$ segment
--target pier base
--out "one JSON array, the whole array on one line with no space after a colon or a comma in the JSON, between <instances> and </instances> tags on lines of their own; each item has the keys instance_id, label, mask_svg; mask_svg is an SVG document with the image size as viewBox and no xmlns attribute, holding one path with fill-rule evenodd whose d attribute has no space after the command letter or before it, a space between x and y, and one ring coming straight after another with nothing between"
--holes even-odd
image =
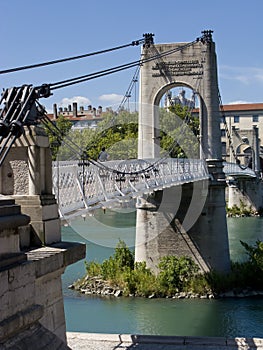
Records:
<instances>
[{"instance_id":1,"label":"pier base","mask_svg":"<svg viewBox=\"0 0 263 350\"><path fill-rule=\"evenodd\" d=\"M239 208L243 207L245 209L249 211L258 212L262 211L263 207L263 185L261 180L257 179L251 179L247 180L243 179L238 179L234 184L230 184L228 188L228 207L232 209L235 205Z\"/></svg>"},{"instance_id":2,"label":"pier base","mask_svg":"<svg viewBox=\"0 0 263 350\"><path fill-rule=\"evenodd\" d=\"M230 271L230 258L226 217L225 200L225 182L215 181L210 181L207 191L203 190L206 188L201 180L198 184L190 183L156 192L146 198L141 198L137 204L136 242L135 253L135 261L146 261L148 267L157 272L160 259L164 256L170 255L183 256L190 256L199 266L201 271L215 270L224 273Z\"/></svg>"}]
</instances>

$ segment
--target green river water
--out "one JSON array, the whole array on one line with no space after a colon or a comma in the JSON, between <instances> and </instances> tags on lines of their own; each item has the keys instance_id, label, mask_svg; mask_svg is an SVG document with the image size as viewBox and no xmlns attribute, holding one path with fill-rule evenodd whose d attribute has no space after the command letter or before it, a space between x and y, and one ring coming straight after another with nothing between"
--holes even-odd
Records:
<instances>
[{"instance_id":1,"label":"green river water","mask_svg":"<svg viewBox=\"0 0 263 350\"><path fill-rule=\"evenodd\" d=\"M84 259L68 267L62 277L67 331L89 332L96 333L118 333L185 336L230 336L263 337L263 298L233 298L212 300L196 299L152 299L138 298L85 296L69 289L68 286L76 279L83 276L85 272ZM100 262L112 255L119 239L124 240L128 246L134 246L135 228L135 211L127 211L123 212L109 211L104 212L100 210L95 215L77 219L62 228L63 240L83 242L87 244L87 261L95 260ZM243 247L239 243L241 239L253 245L257 239L263 240L263 218L254 218L228 218L229 241L231 258L234 262L246 259Z\"/></svg>"}]
</instances>

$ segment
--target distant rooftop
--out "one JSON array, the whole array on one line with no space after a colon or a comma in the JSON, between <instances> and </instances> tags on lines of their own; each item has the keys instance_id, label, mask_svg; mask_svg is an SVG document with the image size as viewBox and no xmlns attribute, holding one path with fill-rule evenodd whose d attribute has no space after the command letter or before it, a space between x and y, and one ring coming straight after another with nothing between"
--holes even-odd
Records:
<instances>
[{"instance_id":1,"label":"distant rooftop","mask_svg":"<svg viewBox=\"0 0 263 350\"><path fill-rule=\"evenodd\" d=\"M246 103L242 104L228 104L222 105L222 110L226 112L237 111L259 111L259 110L263 111L263 103ZM192 109L194 113L199 111L199 108Z\"/></svg>"}]
</instances>

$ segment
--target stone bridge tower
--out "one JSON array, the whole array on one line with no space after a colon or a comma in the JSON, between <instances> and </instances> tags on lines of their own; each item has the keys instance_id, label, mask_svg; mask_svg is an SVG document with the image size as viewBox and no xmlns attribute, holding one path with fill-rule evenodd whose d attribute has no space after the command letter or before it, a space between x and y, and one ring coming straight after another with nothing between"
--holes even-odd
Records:
<instances>
[{"instance_id":1,"label":"stone bridge tower","mask_svg":"<svg viewBox=\"0 0 263 350\"><path fill-rule=\"evenodd\" d=\"M159 258L165 255L191 255L204 271L213 269L223 272L229 271L230 261L225 206L225 177L223 172L222 159L220 125L220 116L216 54L215 49L215 44L212 39L212 31L204 31L202 37L191 43L154 44L152 34L145 34L146 40L141 57L143 63L141 68L140 89L138 158L147 159L152 159L160 156L160 149L159 104L163 95L172 88L182 86L191 88L199 98L200 108L200 135L197 141L200 145L200 152L198 156L206 161L211 178L209 182L201 181L197 183L187 184L164 190L160 193L156 192L147 198L141 198L137 207L136 244L135 255L137 261L146 260L149 267L156 269ZM154 56L155 60L150 59Z\"/></svg>"}]
</instances>

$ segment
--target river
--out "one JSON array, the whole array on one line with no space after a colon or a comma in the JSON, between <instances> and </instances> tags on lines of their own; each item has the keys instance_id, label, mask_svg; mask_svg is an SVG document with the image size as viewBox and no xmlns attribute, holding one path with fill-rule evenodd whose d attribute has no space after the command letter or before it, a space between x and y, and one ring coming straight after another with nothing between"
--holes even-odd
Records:
<instances>
[{"instance_id":1,"label":"river","mask_svg":"<svg viewBox=\"0 0 263 350\"><path fill-rule=\"evenodd\" d=\"M205 300L207 299L152 299L138 298L85 296L69 289L68 286L75 280L85 274L84 259L68 267L62 277L66 321L67 331L72 331L98 333L118 333L186 336L219 336L234 337L239 336L263 338L263 298L234 298ZM101 210L96 212L96 216L89 216L72 221L68 226L63 226L62 230L63 240L83 242L87 244L87 261L95 260L100 262L112 255L119 239L124 240L128 246L134 246L135 228L135 212L128 210L124 212L108 211L104 212ZM243 240L250 244L254 244L257 239L263 240L263 218L228 218L229 240L231 259L235 261L241 261L246 259L246 255L239 241Z\"/></svg>"}]
</instances>

